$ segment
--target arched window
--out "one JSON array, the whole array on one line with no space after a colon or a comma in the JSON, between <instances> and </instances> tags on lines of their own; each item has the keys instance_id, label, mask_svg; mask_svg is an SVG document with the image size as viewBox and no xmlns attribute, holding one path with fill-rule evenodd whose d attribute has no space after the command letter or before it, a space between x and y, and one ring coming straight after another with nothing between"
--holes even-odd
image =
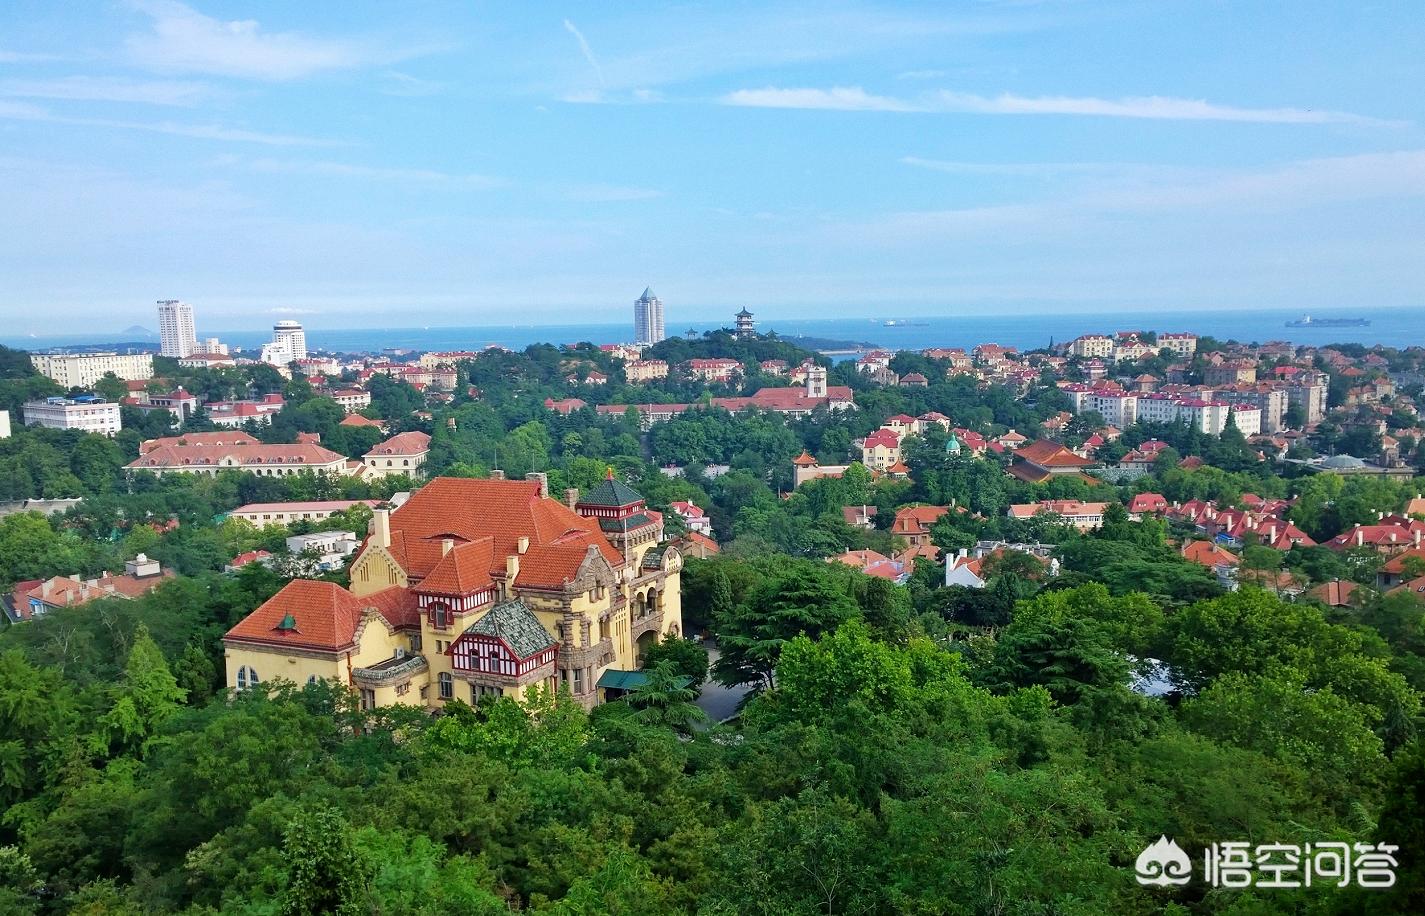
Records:
<instances>
[{"instance_id":1,"label":"arched window","mask_svg":"<svg viewBox=\"0 0 1425 916\"><path fill-rule=\"evenodd\" d=\"M246 666L241 666L238 671L237 676L237 689L242 690L256 686L259 682L259 678L257 672L253 668Z\"/></svg>"},{"instance_id":2,"label":"arched window","mask_svg":"<svg viewBox=\"0 0 1425 916\"><path fill-rule=\"evenodd\" d=\"M453 679L451 674L447 672L442 672L438 675L439 693L441 699L451 699L453 696Z\"/></svg>"},{"instance_id":3,"label":"arched window","mask_svg":"<svg viewBox=\"0 0 1425 916\"><path fill-rule=\"evenodd\" d=\"M317 685L320 680L317 675L310 675L306 683L309 685Z\"/></svg>"}]
</instances>

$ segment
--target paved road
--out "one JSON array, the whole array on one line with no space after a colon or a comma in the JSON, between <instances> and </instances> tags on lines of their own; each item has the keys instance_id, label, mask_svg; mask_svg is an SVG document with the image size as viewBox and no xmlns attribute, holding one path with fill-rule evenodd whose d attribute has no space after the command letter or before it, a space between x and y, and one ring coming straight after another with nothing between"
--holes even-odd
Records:
<instances>
[{"instance_id":1,"label":"paved road","mask_svg":"<svg viewBox=\"0 0 1425 916\"><path fill-rule=\"evenodd\" d=\"M721 722L735 715L739 704L749 691L747 687L726 688L709 678L701 687L701 695L697 701L697 705L702 708L712 722ZM708 650L710 664L718 659L718 650L714 641L709 640L704 643Z\"/></svg>"}]
</instances>

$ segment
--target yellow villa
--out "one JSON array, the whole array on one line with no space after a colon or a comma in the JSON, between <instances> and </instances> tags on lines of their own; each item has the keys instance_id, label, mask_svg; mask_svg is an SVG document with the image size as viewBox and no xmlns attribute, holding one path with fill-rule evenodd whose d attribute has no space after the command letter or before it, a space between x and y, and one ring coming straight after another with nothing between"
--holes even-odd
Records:
<instances>
[{"instance_id":1,"label":"yellow villa","mask_svg":"<svg viewBox=\"0 0 1425 916\"><path fill-rule=\"evenodd\" d=\"M663 541L663 518L612 474L584 496L570 489L562 502L549 497L545 475L533 474L523 481L435 478L395 511L377 509L366 542L351 565L350 586L295 579L224 636L228 687L241 690L274 678L300 683L328 678L358 691L366 708L403 703L435 709L454 698L473 703L486 694L521 698L531 685L566 688L584 707L592 707L626 684L648 645L681 634L680 554Z\"/></svg>"}]
</instances>

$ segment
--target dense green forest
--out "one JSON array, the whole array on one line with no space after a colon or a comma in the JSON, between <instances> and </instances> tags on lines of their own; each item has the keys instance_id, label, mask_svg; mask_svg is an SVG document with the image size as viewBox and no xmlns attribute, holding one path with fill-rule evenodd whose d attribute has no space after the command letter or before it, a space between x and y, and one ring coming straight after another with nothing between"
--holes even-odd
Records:
<instances>
[{"instance_id":1,"label":"dense green forest","mask_svg":"<svg viewBox=\"0 0 1425 916\"><path fill-rule=\"evenodd\" d=\"M656 685L587 715L559 696L523 708L504 698L433 719L408 710L357 711L350 697L319 685L220 695L199 646L276 585L253 572L229 581L173 582L148 599L59 612L0 642L0 791L5 792L3 902L9 912L546 912L550 913L1137 912L1405 912L1425 887L1413 844L1421 841L1419 695L1393 667L1419 648L1419 608L1409 633L1380 622L1333 623L1318 609L1251 590L1170 608L1137 592L1116 596L1099 584L1047 589L1016 601L995 639L933 640L900 589L827 564L769 559L689 562L688 613L717 625L725 646L714 677L758 688L735 726L701 727L685 695ZM1392 842L1407 851L1395 891L1146 889L1132 878L1136 853L1164 833L1195 852L1216 840ZM1149 657L1171 664L1182 684L1162 699L1132 691L1136 670Z\"/></svg>"}]
</instances>

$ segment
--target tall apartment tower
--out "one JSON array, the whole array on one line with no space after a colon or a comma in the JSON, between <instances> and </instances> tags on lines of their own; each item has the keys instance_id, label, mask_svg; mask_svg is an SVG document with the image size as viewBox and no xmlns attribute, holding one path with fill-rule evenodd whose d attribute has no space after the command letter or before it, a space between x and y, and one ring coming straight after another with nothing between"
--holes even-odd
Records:
<instances>
[{"instance_id":1,"label":"tall apartment tower","mask_svg":"<svg viewBox=\"0 0 1425 916\"><path fill-rule=\"evenodd\" d=\"M304 329L300 323L292 320L283 320L275 323L274 328L273 344L281 347L285 346L286 352L290 354L289 361L306 359L308 355Z\"/></svg>"},{"instance_id":2,"label":"tall apartment tower","mask_svg":"<svg viewBox=\"0 0 1425 916\"><path fill-rule=\"evenodd\" d=\"M176 300L159 300L157 304L160 334L161 355L168 357L184 358L198 351L192 305Z\"/></svg>"},{"instance_id":3,"label":"tall apartment tower","mask_svg":"<svg viewBox=\"0 0 1425 916\"><path fill-rule=\"evenodd\" d=\"M664 313L663 304L650 288L646 288L641 297L635 302L634 309L635 331L635 345L651 345L665 339Z\"/></svg>"}]
</instances>

